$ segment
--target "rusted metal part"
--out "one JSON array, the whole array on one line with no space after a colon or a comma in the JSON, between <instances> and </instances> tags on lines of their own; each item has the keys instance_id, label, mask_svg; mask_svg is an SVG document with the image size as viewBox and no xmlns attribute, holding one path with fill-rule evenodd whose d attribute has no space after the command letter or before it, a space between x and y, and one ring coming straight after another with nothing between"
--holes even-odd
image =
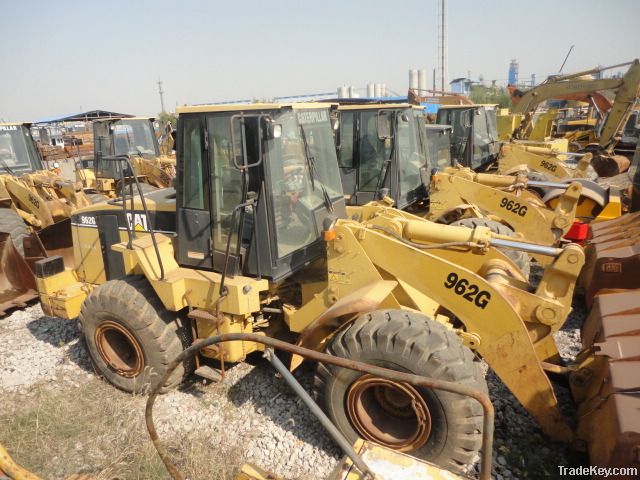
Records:
<instances>
[{"instance_id":1,"label":"rusted metal part","mask_svg":"<svg viewBox=\"0 0 640 480\"><path fill-rule=\"evenodd\" d=\"M24 308L31 301L37 298L37 289L33 272L28 264L15 247L9 233L0 232L0 317L5 315L8 310L15 308Z\"/></svg>"},{"instance_id":2,"label":"rusted metal part","mask_svg":"<svg viewBox=\"0 0 640 480\"><path fill-rule=\"evenodd\" d=\"M257 342L272 348L301 356L309 360L334 365L338 367L345 368L388 380L420 387L438 389L474 398L481 404L484 413L483 422L482 447L480 475L480 480L490 480L493 443L494 419L494 409L488 396L484 393L465 385L392 370L315 351L272 338L256 334L235 333L220 335L201 340L185 350L169 364L165 373L152 387L145 407L145 418L150 437L160 457L171 476L177 480L184 479L158 435L153 419L153 406L161 388L169 378L174 370L187 358L197 354L202 348L227 341L236 341Z\"/></svg>"},{"instance_id":3,"label":"rusted metal part","mask_svg":"<svg viewBox=\"0 0 640 480\"><path fill-rule=\"evenodd\" d=\"M404 452L420 449L427 441L431 431L431 416L427 405L423 397L411 385L403 384L375 377L371 375L364 375L351 385L348 390L346 403L349 416L359 434L364 438L393 449ZM372 404L377 408L393 414L393 420L385 422L369 412Z\"/></svg>"},{"instance_id":4,"label":"rusted metal part","mask_svg":"<svg viewBox=\"0 0 640 480\"><path fill-rule=\"evenodd\" d=\"M640 288L640 251L640 244L615 248L605 248L597 244L592 244L587 249L587 261L582 275L584 279L582 283L585 287L585 299L588 306L592 305L594 296L603 289L617 289L621 288L630 289Z\"/></svg>"},{"instance_id":5,"label":"rusted metal part","mask_svg":"<svg viewBox=\"0 0 640 480\"><path fill-rule=\"evenodd\" d=\"M587 442L591 464L603 467L640 467L640 417L637 413L640 409L640 377L638 373L640 369L640 289L615 292L603 292L595 297L594 306L582 329L584 351L580 356L583 360L578 371L571 377L572 387L578 385L581 402L578 409L578 434Z\"/></svg>"},{"instance_id":6,"label":"rusted metal part","mask_svg":"<svg viewBox=\"0 0 640 480\"><path fill-rule=\"evenodd\" d=\"M374 475L366 464L362 460L355 451L353 447L339 430L295 378L279 359L272 348L265 349L265 356L294 392L310 410L313 415L319 420L321 424L333 439L358 468L362 473L366 480L375 480Z\"/></svg>"},{"instance_id":7,"label":"rusted metal part","mask_svg":"<svg viewBox=\"0 0 640 480\"><path fill-rule=\"evenodd\" d=\"M114 369L118 374L126 378L133 378L138 376L143 371L144 365L144 356L141 345L129 330L119 323L114 321L103 321L96 330L95 335L95 342L98 352L107 365Z\"/></svg>"}]
</instances>

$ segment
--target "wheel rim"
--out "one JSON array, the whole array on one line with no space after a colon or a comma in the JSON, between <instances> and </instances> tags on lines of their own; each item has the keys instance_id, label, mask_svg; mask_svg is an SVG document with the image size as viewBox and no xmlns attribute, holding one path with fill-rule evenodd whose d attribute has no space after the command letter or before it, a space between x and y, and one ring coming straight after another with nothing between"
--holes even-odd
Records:
<instances>
[{"instance_id":1,"label":"wheel rim","mask_svg":"<svg viewBox=\"0 0 640 480\"><path fill-rule=\"evenodd\" d=\"M431 431L431 416L425 400L415 388L408 384L394 382L372 376L367 374L361 377L350 386L347 395L347 412L352 425L363 438L400 451L411 451L421 448L427 441Z\"/></svg>"},{"instance_id":2,"label":"wheel rim","mask_svg":"<svg viewBox=\"0 0 640 480\"><path fill-rule=\"evenodd\" d=\"M128 378L132 378L137 376L142 372L144 365L144 356L140 344L130 331L120 324L112 321L103 321L97 329L95 335L95 342L98 352L105 363L119 375Z\"/></svg>"}]
</instances>

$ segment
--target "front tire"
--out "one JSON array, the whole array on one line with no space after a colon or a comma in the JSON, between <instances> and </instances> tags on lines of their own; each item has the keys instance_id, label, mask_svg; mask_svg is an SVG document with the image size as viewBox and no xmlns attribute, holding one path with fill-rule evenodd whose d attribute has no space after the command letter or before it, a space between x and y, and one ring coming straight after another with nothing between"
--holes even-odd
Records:
<instances>
[{"instance_id":1,"label":"front tire","mask_svg":"<svg viewBox=\"0 0 640 480\"><path fill-rule=\"evenodd\" d=\"M90 357L97 371L112 384L126 392L137 393L146 391L151 383L155 381L165 373L168 365L174 358L190 345L191 336L188 327L182 318L175 313L166 310L150 285L144 277L132 277L119 280L111 280L93 290L83 304L79 318L80 327L84 335ZM185 361L174 372L162 389L166 391L180 384L192 369L191 362Z\"/></svg>"},{"instance_id":2,"label":"front tire","mask_svg":"<svg viewBox=\"0 0 640 480\"><path fill-rule=\"evenodd\" d=\"M482 434L482 408L474 399L444 391L421 388L401 383L391 382L354 371L333 366L319 364L316 371L315 392L333 422L351 442L361 437L433 462L450 470L459 471L474 461L481 446ZM421 314L400 310L384 310L362 315L333 338L326 352L338 356L411 373L464 384L486 392L487 388L482 372L471 351L463 345L454 332Z\"/></svg>"}]
</instances>

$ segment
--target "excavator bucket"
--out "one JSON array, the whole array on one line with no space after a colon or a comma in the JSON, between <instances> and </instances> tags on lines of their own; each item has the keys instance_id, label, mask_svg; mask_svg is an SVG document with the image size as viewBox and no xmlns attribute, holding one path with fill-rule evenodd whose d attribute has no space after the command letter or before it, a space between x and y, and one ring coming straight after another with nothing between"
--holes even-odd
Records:
<instances>
[{"instance_id":1,"label":"excavator bucket","mask_svg":"<svg viewBox=\"0 0 640 480\"><path fill-rule=\"evenodd\" d=\"M0 317L5 316L9 310L16 308L24 308L28 303L38 297L36 287L34 274L28 264L15 247L8 233L0 233Z\"/></svg>"},{"instance_id":2,"label":"excavator bucket","mask_svg":"<svg viewBox=\"0 0 640 480\"><path fill-rule=\"evenodd\" d=\"M602 292L595 297L593 307L582 328L583 353L587 355L580 368L571 378L573 393L580 402L578 410L578 434L588 445L591 464L603 467L631 468L640 469L640 458L637 453L640 446L640 418L637 414L640 409L640 377L637 373L640 368L640 290L629 290L620 292ZM617 478L638 478L631 474Z\"/></svg>"},{"instance_id":3,"label":"excavator bucket","mask_svg":"<svg viewBox=\"0 0 640 480\"><path fill-rule=\"evenodd\" d=\"M640 288L640 243L640 212L627 214L615 219L590 224L591 237L585 248L586 261L580 279L580 284L584 291L587 305L591 307L595 295L603 289L617 289Z\"/></svg>"}]
</instances>

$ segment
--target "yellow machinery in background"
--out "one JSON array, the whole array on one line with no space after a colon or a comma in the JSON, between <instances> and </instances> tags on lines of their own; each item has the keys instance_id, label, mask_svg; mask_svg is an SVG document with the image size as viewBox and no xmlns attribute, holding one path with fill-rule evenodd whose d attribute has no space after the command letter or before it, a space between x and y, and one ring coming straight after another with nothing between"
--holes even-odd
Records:
<instances>
[{"instance_id":1,"label":"yellow machinery in background","mask_svg":"<svg viewBox=\"0 0 640 480\"><path fill-rule=\"evenodd\" d=\"M429 208L426 219L448 224L464 218L486 218L499 221L513 230L519 238L541 245L559 245L576 221L587 222L594 220L618 218L622 213L620 196L616 193L591 182L577 180L565 183L542 182L529 180L525 175L516 176L479 173L460 167L449 167L432 175L429 190ZM543 189L545 194L542 198L532 188ZM585 240L586 236L572 240Z\"/></svg>"},{"instance_id":2,"label":"yellow machinery in background","mask_svg":"<svg viewBox=\"0 0 640 480\"><path fill-rule=\"evenodd\" d=\"M571 144L580 143L580 147L593 154L592 165L599 176L611 176L625 171L629 165L629 161L626 157L614 154L617 137L624 127L636 103L640 86L640 64L637 59L631 62L604 68L597 68L573 74L551 77L541 84L526 91L512 89L513 115L523 115L522 121L512 134L517 145L512 146L507 144L503 150L503 161L513 163L508 157L519 149L518 140L529 140L533 128L533 117L538 107L547 100L558 99L589 101L600 114L600 124L593 128L588 127L584 136L579 130L570 132L567 137ZM556 163L551 156L538 161L529 161L525 164L530 170L547 174ZM621 78L593 78L591 75L629 64L629 70ZM615 97L612 103L602 93L605 89L615 92ZM526 159L535 158L538 153L547 153L530 151ZM540 169L542 160L552 166Z\"/></svg>"},{"instance_id":3,"label":"yellow machinery in background","mask_svg":"<svg viewBox=\"0 0 640 480\"><path fill-rule=\"evenodd\" d=\"M135 175L144 185L144 190L148 191L158 188L170 187L175 177L175 157L167 150L172 147L170 131L163 142L163 153L153 128L153 117L134 117L132 118L118 118L98 119L93 122L94 146L94 159L76 171L76 176L86 191L104 195L111 198L117 196L124 182L130 183ZM124 172L125 181L121 181L122 173L118 171L119 165L102 161L103 156L129 156L132 172Z\"/></svg>"},{"instance_id":4,"label":"yellow machinery in background","mask_svg":"<svg viewBox=\"0 0 640 480\"><path fill-rule=\"evenodd\" d=\"M0 254L3 260L0 270L0 317L9 309L24 306L28 300L36 298L34 277L29 266L29 257L39 258L55 251L71 247L71 234L69 219L73 211L91 204L93 199L84 194L80 185L65 180L43 167L42 159L30 131L30 123L2 123L0 127L0 219ZM37 234L32 240L31 233Z\"/></svg>"}]
</instances>

